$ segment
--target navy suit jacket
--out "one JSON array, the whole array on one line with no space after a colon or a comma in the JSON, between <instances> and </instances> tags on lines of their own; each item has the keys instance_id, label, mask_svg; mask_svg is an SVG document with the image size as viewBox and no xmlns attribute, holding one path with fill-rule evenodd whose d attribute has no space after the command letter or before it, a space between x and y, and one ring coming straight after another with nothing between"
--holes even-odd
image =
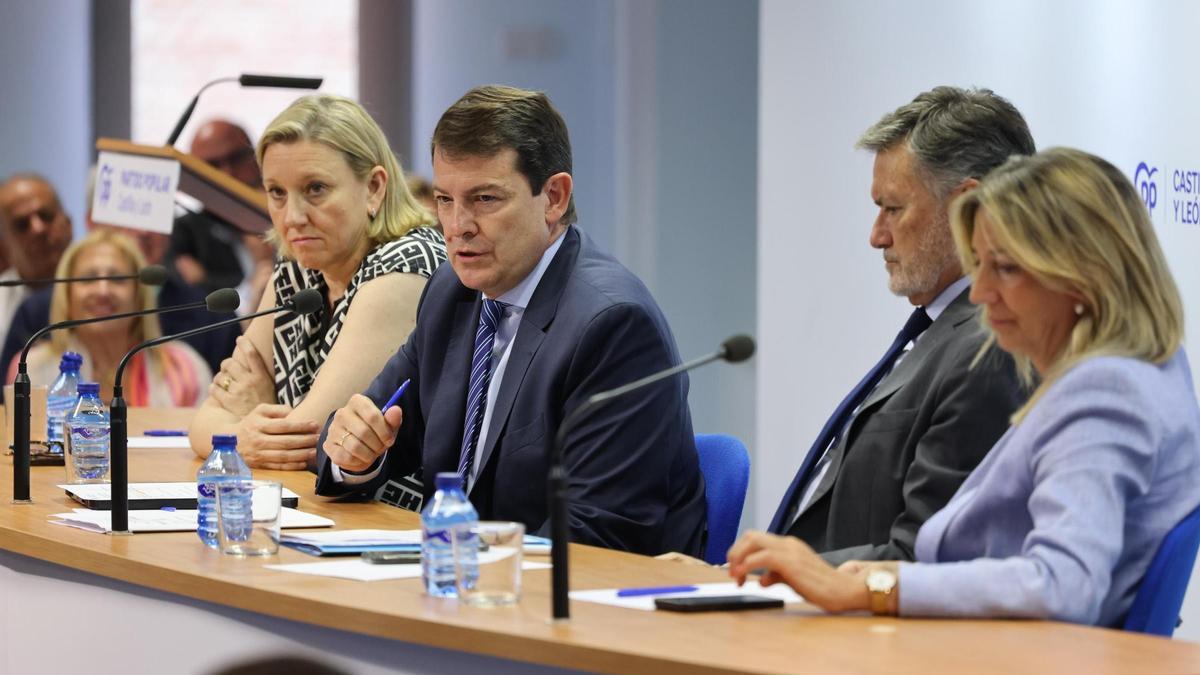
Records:
<instances>
[{"instance_id":1,"label":"navy suit jacket","mask_svg":"<svg viewBox=\"0 0 1200 675\"><path fill-rule=\"evenodd\" d=\"M469 495L481 518L522 521L530 532L548 534L547 479L548 463L556 432L565 417L594 393L620 386L680 362L673 336L662 313L643 284L614 259L598 251L587 236L569 226L561 246L540 281L522 317L495 404L487 443L475 452L480 470ZM688 382L686 374L646 387L607 404L569 430L564 453L568 477L570 533L573 541L646 554L679 551L700 556L705 538L705 497L687 402ZM323 447L328 421L318 444L318 494L372 493L389 478L398 479L420 468L424 477L424 497L431 498L435 473L456 471L463 434L469 372L482 295L462 285L450 264L443 266L430 278L419 306L416 327L406 343L389 361L364 394L381 406L406 377L413 381L401 401L405 417L395 445L386 453L381 473L364 485L348 486L333 480Z\"/></svg>"}]
</instances>

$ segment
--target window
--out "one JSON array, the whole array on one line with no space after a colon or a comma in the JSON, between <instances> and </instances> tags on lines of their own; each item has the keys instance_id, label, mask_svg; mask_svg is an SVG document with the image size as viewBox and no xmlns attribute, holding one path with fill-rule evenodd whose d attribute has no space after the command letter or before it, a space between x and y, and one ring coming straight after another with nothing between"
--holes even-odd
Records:
<instances>
[{"instance_id":1,"label":"window","mask_svg":"<svg viewBox=\"0 0 1200 675\"><path fill-rule=\"evenodd\" d=\"M249 73L325 77L320 91L356 98L358 79L357 3L352 0L134 0L131 4L132 60L132 141L156 145L163 145L189 101L203 85L213 79ZM224 118L243 126L255 141L276 114L306 91L246 88L231 83L217 85L205 92L176 146L186 151L199 124L214 118Z\"/></svg>"}]
</instances>

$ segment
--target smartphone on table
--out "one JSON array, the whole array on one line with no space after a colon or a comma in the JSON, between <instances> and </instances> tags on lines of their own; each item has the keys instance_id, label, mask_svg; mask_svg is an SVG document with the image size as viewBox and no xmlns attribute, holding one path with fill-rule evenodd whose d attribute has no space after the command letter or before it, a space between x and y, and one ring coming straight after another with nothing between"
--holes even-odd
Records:
<instances>
[{"instance_id":1,"label":"smartphone on table","mask_svg":"<svg viewBox=\"0 0 1200 675\"><path fill-rule=\"evenodd\" d=\"M360 555L364 562L375 564L412 564L419 563L421 559L421 553L419 549L412 551L365 551Z\"/></svg>"},{"instance_id":2,"label":"smartphone on table","mask_svg":"<svg viewBox=\"0 0 1200 675\"><path fill-rule=\"evenodd\" d=\"M781 608L785 605L781 599L762 596L748 595L728 595L726 596L683 596L659 598L654 599L656 608L662 610L682 612L726 611L737 611L757 609Z\"/></svg>"}]
</instances>

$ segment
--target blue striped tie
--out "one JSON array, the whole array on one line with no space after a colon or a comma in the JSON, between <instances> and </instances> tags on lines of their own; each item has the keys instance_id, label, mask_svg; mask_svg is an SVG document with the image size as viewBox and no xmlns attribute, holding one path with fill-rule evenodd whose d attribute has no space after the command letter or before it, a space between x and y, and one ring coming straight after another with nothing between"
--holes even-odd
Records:
<instances>
[{"instance_id":1,"label":"blue striped tie","mask_svg":"<svg viewBox=\"0 0 1200 675\"><path fill-rule=\"evenodd\" d=\"M482 307L476 336L470 376L463 439L458 470L466 489L485 411L491 371L492 352L499 319L504 315L507 305L498 301L485 299Z\"/></svg>"}]
</instances>

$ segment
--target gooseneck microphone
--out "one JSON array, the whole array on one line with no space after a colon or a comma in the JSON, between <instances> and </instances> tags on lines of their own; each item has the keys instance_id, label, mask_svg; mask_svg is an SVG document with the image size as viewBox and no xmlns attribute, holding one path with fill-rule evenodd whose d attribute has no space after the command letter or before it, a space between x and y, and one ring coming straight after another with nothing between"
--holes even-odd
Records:
<instances>
[{"instance_id":1,"label":"gooseneck microphone","mask_svg":"<svg viewBox=\"0 0 1200 675\"><path fill-rule=\"evenodd\" d=\"M107 321L187 310L204 309L216 313L232 313L240 303L240 297L235 289L225 288L211 292L203 301L180 305L128 312L107 316L63 321L43 327L34 333L26 342L20 354L17 374L14 381L13 402L13 420L14 428L12 433L14 465L13 484L13 503L30 503L29 484L30 458L30 390L31 384L27 371L28 353L39 339L51 331Z\"/></svg>"},{"instance_id":2,"label":"gooseneck microphone","mask_svg":"<svg viewBox=\"0 0 1200 675\"><path fill-rule=\"evenodd\" d=\"M162 286L167 280L167 271L162 265L152 265L140 269L136 274L120 275L109 275L38 279L28 280L18 279L0 281L0 287L9 287L25 285L42 286L57 283L107 281L118 281L136 279L142 284L153 286Z\"/></svg>"},{"instance_id":3,"label":"gooseneck microphone","mask_svg":"<svg viewBox=\"0 0 1200 675\"><path fill-rule=\"evenodd\" d=\"M111 533L116 534L130 534L128 527L128 447L127 422L128 406L124 399L122 382L124 370L132 357L141 350L176 340L186 338L260 316L289 311L299 315L309 314L320 310L325 303L320 291L312 287L299 292L288 301L278 306L233 319L217 322L180 333L148 340L135 346L121 359L115 372L113 387L113 397L110 407L110 443Z\"/></svg>"},{"instance_id":4,"label":"gooseneck microphone","mask_svg":"<svg viewBox=\"0 0 1200 675\"><path fill-rule=\"evenodd\" d=\"M755 352L755 342L749 335L737 335L725 340L716 352L650 375L622 386L593 395L568 415L558 429L553 447L553 455L548 477L551 539L552 587L552 611L554 620L569 620L569 539L567 477L563 462L564 446L567 433L579 421L609 401L646 386L717 360L737 363L749 359Z\"/></svg>"},{"instance_id":5,"label":"gooseneck microphone","mask_svg":"<svg viewBox=\"0 0 1200 675\"><path fill-rule=\"evenodd\" d=\"M170 146L174 145L193 112L203 92L212 86L220 83L237 82L244 87L258 87L308 89L318 89L321 85L324 78L317 77L313 78L252 74L244 74L238 77L226 77L213 80L205 84L194 97L177 122L165 145Z\"/></svg>"}]
</instances>

